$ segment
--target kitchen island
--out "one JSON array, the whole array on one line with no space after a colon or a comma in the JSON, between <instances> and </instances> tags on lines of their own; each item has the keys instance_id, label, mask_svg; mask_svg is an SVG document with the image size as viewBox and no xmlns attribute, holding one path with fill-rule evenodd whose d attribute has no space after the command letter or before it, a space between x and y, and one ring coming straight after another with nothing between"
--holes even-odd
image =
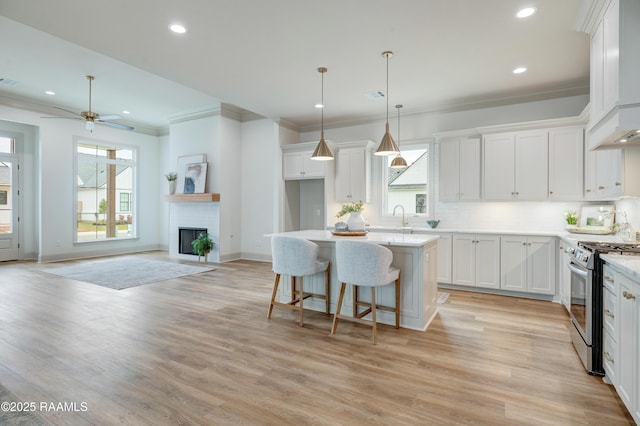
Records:
<instances>
[{"instance_id":1,"label":"kitchen island","mask_svg":"<svg viewBox=\"0 0 640 426\"><path fill-rule=\"evenodd\" d=\"M335 240L344 239L366 241L382 245L390 249L394 255L392 265L401 269L401 304L400 327L425 331L437 313L437 241L439 237L435 235L384 233L375 232L362 236L334 236L331 231L315 230L304 230L271 234L267 236L279 235L292 236L315 242L320 248L320 256L331 261L330 309L333 314L336 310L340 284L337 277L335 249ZM393 306L395 297L393 286L384 286L377 289L376 297L379 304ZM305 279L305 289L319 293L324 292L324 272ZM307 299L304 304L305 308L320 311L325 311L324 301L320 300ZM391 325L395 324L394 314L384 311L378 311L378 322ZM349 315L352 311L352 292L347 291L342 312ZM291 299L290 286L284 284L280 289L280 300L286 302ZM368 301L366 292L362 292L361 300Z\"/></svg>"}]
</instances>

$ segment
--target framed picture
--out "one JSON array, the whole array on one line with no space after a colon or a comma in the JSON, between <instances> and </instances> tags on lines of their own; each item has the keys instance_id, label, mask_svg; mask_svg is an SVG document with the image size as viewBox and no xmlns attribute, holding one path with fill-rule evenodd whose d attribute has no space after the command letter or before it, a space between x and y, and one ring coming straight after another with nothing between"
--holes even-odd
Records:
<instances>
[{"instance_id":1,"label":"framed picture","mask_svg":"<svg viewBox=\"0 0 640 426\"><path fill-rule=\"evenodd\" d=\"M196 154L194 155L180 156L177 160L177 170L176 193L184 193L184 183L186 166L189 164L206 162L206 154Z\"/></svg>"},{"instance_id":2,"label":"framed picture","mask_svg":"<svg viewBox=\"0 0 640 426\"><path fill-rule=\"evenodd\" d=\"M185 194L204 193L207 173L207 162L202 162L200 163L190 163L185 166L184 177L185 175L183 193Z\"/></svg>"},{"instance_id":3,"label":"framed picture","mask_svg":"<svg viewBox=\"0 0 640 426\"><path fill-rule=\"evenodd\" d=\"M597 228L601 229L606 228L610 229L614 225L615 205L602 205L600 206L583 206L581 213L579 226L582 228Z\"/></svg>"}]
</instances>

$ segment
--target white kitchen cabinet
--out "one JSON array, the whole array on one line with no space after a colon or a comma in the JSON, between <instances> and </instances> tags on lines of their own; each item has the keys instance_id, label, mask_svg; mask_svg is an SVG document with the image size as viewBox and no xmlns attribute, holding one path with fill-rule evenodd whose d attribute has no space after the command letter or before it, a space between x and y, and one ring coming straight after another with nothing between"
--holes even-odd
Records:
<instances>
[{"instance_id":1,"label":"white kitchen cabinet","mask_svg":"<svg viewBox=\"0 0 640 426\"><path fill-rule=\"evenodd\" d=\"M322 161L312 160L311 157L313 150L308 151L288 152L283 152L283 179L315 179L325 177L326 171L326 162Z\"/></svg>"},{"instance_id":2,"label":"white kitchen cabinet","mask_svg":"<svg viewBox=\"0 0 640 426\"><path fill-rule=\"evenodd\" d=\"M452 284L452 234L439 234L439 238L437 242L437 279L438 283Z\"/></svg>"},{"instance_id":3,"label":"white kitchen cabinet","mask_svg":"<svg viewBox=\"0 0 640 426\"><path fill-rule=\"evenodd\" d=\"M500 237L491 235L473 234L454 234L453 239L452 278L452 283L458 285L487 288L499 289L500 279Z\"/></svg>"},{"instance_id":4,"label":"white kitchen cabinet","mask_svg":"<svg viewBox=\"0 0 640 426\"><path fill-rule=\"evenodd\" d=\"M585 199L594 200L609 199L623 197L640 197L640 146L631 146L624 149L612 149L592 151L586 151L585 156Z\"/></svg>"},{"instance_id":5,"label":"white kitchen cabinet","mask_svg":"<svg viewBox=\"0 0 640 426\"><path fill-rule=\"evenodd\" d=\"M551 295L555 295L555 267L556 261L555 242L552 237L512 236L502 236L500 249L501 255L501 271L500 288L504 290Z\"/></svg>"},{"instance_id":6,"label":"white kitchen cabinet","mask_svg":"<svg viewBox=\"0 0 640 426\"><path fill-rule=\"evenodd\" d=\"M585 161L584 158L584 132L583 127L577 126L572 127L567 127L550 129L548 134L549 152L549 199L558 201L581 200L583 197L584 186L583 173Z\"/></svg>"},{"instance_id":7,"label":"white kitchen cabinet","mask_svg":"<svg viewBox=\"0 0 640 426\"><path fill-rule=\"evenodd\" d=\"M483 137L483 183L484 198L488 200L546 200L548 196L548 133L545 129L508 133L490 134Z\"/></svg>"},{"instance_id":8,"label":"white kitchen cabinet","mask_svg":"<svg viewBox=\"0 0 640 426\"><path fill-rule=\"evenodd\" d=\"M439 144L439 199L442 201L467 201L480 199L480 171L481 159L480 152L481 142L479 138L454 138L450 139L442 139Z\"/></svg>"},{"instance_id":9,"label":"white kitchen cabinet","mask_svg":"<svg viewBox=\"0 0 640 426\"><path fill-rule=\"evenodd\" d=\"M336 201L341 202L356 202L361 200L365 202L371 202L371 190L370 186L371 176L371 150L374 145L372 141L359 141L339 144L336 156L336 168L335 191Z\"/></svg>"},{"instance_id":10,"label":"white kitchen cabinet","mask_svg":"<svg viewBox=\"0 0 640 426\"><path fill-rule=\"evenodd\" d=\"M565 240L559 239L558 264L558 283L561 302L564 305L568 312L570 312L571 296L571 272L568 268L572 255L566 251L571 248L576 249L577 245L568 243Z\"/></svg>"},{"instance_id":11,"label":"white kitchen cabinet","mask_svg":"<svg viewBox=\"0 0 640 426\"><path fill-rule=\"evenodd\" d=\"M619 352L618 350L619 368L618 385L616 389L620 397L636 421L640 422L640 374L640 284L623 274L616 274L616 281L619 285L618 296L620 317Z\"/></svg>"}]
</instances>

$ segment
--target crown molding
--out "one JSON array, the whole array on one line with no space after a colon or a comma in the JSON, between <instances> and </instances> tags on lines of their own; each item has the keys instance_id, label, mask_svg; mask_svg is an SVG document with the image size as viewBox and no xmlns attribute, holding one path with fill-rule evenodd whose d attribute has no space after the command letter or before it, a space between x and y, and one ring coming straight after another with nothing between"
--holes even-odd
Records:
<instances>
[{"instance_id":1,"label":"crown molding","mask_svg":"<svg viewBox=\"0 0 640 426\"><path fill-rule=\"evenodd\" d=\"M610 0L582 0L574 24L574 30L585 33L592 34L596 28L598 23L601 19L608 4L609 4Z\"/></svg>"},{"instance_id":2,"label":"crown molding","mask_svg":"<svg viewBox=\"0 0 640 426\"><path fill-rule=\"evenodd\" d=\"M403 109L403 118L420 115L450 113L512 105L584 95L589 94L589 81L584 81L580 80L561 87L553 88L531 92L485 98L469 98L446 104L436 105L424 108L408 109ZM325 130L330 129L355 126L378 123L382 120L386 120L386 114L379 114L345 120L325 120L324 127ZM299 128L298 132L305 132L320 131L320 127L316 124L311 126L303 126Z\"/></svg>"},{"instance_id":3,"label":"crown molding","mask_svg":"<svg viewBox=\"0 0 640 426\"><path fill-rule=\"evenodd\" d=\"M277 124L281 127L291 130L295 132L303 132L303 131L300 127L295 124L294 123L282 118L280 118L277 122ZM319 126L317 129L309 130L311 131L320 130Z\"/></svg>"}]
</instances>

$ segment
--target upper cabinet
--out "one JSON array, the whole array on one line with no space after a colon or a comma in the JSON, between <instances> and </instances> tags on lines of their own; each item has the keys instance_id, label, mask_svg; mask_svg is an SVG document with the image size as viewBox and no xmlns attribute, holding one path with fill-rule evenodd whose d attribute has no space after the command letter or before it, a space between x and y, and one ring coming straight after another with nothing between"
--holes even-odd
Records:
<instances>
[{"instance_id":1,"label":"upper cabinet","mask_svg":"<svg viewBox=\"0 0 640 426\"><path fill-rule=\"evenodd\" d=\"M370 194L371 168L371 158L374 142L366 140L344 143L340 143L337 148L336 162L335 196L337 202L356 202L361 200L364 202L370 202L371 198Z\"/></svg>"},{"instance_id":2,"label":"upper cabinet","mask_svg":"<svg viewBox=\"0 0 640 426\"><path fill-rule=\"evenodd\" d=\"M548 133L546 129L518 132L502 133L485 135L483 139L483 166L484 198L488 200L544 200L548 198Z\"/></svg>"},{"instance_id":3,"label":"upper cabinet","mask_svg":"<svg viewBox=\"0 0 640 426\"><path fill-rule=\"evenodd\" d=\"M315 148L315 142L305 143L286 145L282 145L283 155L283 178L287 180L312 179L324 178L326 174L326 161L311 160L311 156Z\"/></svg>"},{"instance_id":4,"label":"upper cabinet","mask_svg":"<svg viewBox=\"0 0 640 426\"><path fill-rule=\"evenodd\" d=\"M584 165L584 132L582 127L578 126L572 127L564 127L549 130L549 199L558 201L581 200L583 197L584 183L583 175Z\"/></svg>"},{"instance_id":5,"label":"upper cabinet","mask_svg":"<svg viewBox=\"0 0 640 426\"><path fill-rule=\"evenodd\" d=\"M471 201L480 199L480 167L481 163L480 150L481 143L479 138L451 138L439 140L439 199L442 201Z\"/></svg>"},{"instance_id":6,"label":"upper cabinet","mask_svg":"<svg viewBox=\"0 0 640 426\"><path fill-rule=\"evenodd\" d=\"M585 20L581 29L591 34L590 53L590 121L587 131L588 145L590 149L617 146L616 140L630 131L640 128L640 80L637 76L640 68L640 32L638 24L640 20L640 2L636 0L597 0L590 3L589 10L584 14Z\"/></svg>"},{"instance_id":7,"label":"upper cabinet","mask_svg":"<svg viewBox=\"0 0 640 426\"><path fill-rule=\"evenodd\" d=\"M585 155L585 198L589 200L597 200L624 197L640 197L640 147L630 147L625 149L609 150L587 151Z\"/></svg>"}]
</instances>

